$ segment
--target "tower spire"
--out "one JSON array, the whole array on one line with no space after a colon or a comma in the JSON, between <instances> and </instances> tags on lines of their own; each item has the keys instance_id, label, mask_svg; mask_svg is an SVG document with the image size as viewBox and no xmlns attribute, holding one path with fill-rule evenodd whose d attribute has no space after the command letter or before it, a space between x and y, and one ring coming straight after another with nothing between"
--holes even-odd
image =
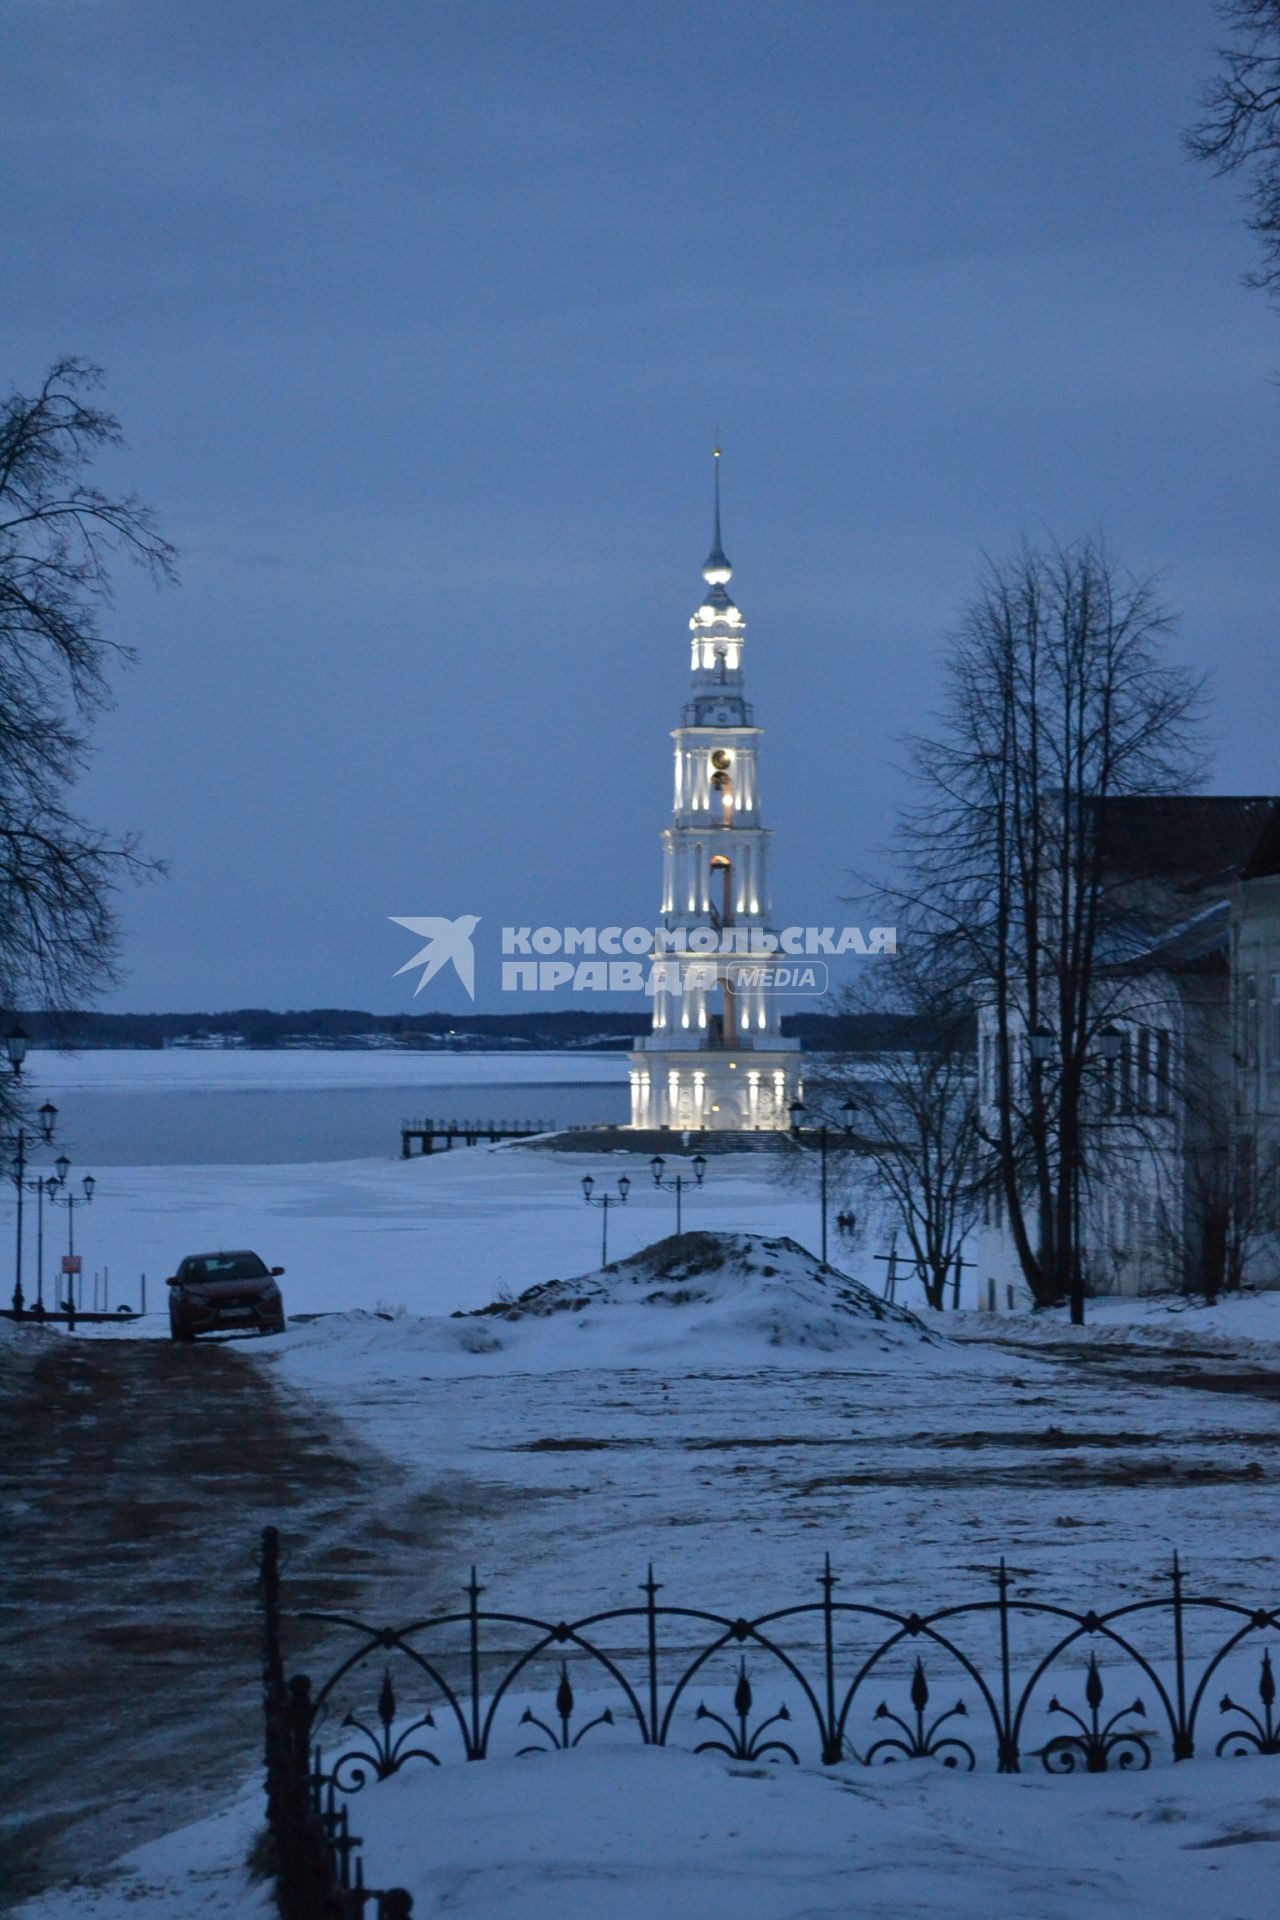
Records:
<instances>
[{"instance_id":1,"label":"tower spire","mask_svg":"<svg viewBox=\"0 0 1280 1920\"><path fill-rule=\"evenodd\" d=\"M713 451L714 495L714 550L718 552L721 548L721 505L720 468L721 450L718 444Z\"/></svg>"},{"instance_id":2,"label":"tower spire","mask_svg":"<svg viewBox=\"0 0 1280 1920\"><path fill-rule=\"evenodd\" d=\"M713 450L714 496L713 545L703 569L704 578L710 585L725 585L731 576L732 568L723 550L721 527L721 494L720 471L721 449L717 444Z\"/></svg>"}]
</instances>

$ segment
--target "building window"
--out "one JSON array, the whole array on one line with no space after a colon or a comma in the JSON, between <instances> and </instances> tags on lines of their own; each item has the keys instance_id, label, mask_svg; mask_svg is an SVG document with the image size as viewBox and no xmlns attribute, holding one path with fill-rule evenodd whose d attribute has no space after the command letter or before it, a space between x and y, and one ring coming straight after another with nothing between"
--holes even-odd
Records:
<instances>
[{"instance_id":1,"label":"building window","mask_svg":"<svg viewBox=\"0 0 1280 1920\"><path fill-rule=\"evenodd\" d=\"M1166 1115L1172 1111L1172 1035L1168 1029L1159 1029L1156 1034L1155 1076L1154 1099L1155 1109L1158 1113Z\"/></svg>"},{"instance_id":2,"label":"building window","mask_svg":"<svg viewBox=\"0 0 1280 1920\"><path fill-rule=\"evenodd\" d=\"M1169 1029L1143 1028L1123 1033L1118 1060L1106 1063L1105 1104L1108 1112L1166 1114L1171 1111L1172 1036Z\"/></svg>"},{"instance_id":3,"label":"building window","mask_svg":"<svg viewBox=\"0 0 1280 1920\"><path fill-rule=\"evenodd\" d=\"M1118 1088L1116 1110L1123 1113L1133 1111L1135 1103L1134 1090L1134 1035L1127 1030L1122 1037L1117 1076Z\"/></svg>"}]
</instances>

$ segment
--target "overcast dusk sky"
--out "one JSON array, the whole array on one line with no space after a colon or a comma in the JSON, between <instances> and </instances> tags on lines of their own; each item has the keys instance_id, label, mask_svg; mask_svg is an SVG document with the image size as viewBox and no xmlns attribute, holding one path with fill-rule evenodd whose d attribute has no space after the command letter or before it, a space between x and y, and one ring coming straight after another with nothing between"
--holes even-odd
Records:
<instances>
[{"instance_id":1,"label":"overcast dusk sky","mask_svg":"<svg viewBox=\"0 0 1280 1920\"><path fill-rule=\"evenodd\" d=\"M1220 35L1209 0L522 0L7 0L0 91L6 221L3 376L26 389L61 352L100 362L130 450L108 475L150 499L182 556L177 592L122 577L113 631L139 646L81 798L95 819L138 829L170 874L125 902L127 978L110 1005L143 1010L264 1006L465 1007L457 984L391 978L413 946L388 915L480 914L478 1004L496 1009L499 924L652 922L670 797L670 739L687 687L687 627L710 534L710 447L724 439L725 540L748 627L747 686L766 736L762 781L780 923L839 920L849 872L885 840L902 787L895 739L929 718L942 643L980 563L1019 535L1098 529L1181 610L1180 654L1212 670L1217 791L1280 791L1277 604L1280 317L1239 282L1254 256L1237 195L1181 153Z\"/></svg>"}]
</instances>

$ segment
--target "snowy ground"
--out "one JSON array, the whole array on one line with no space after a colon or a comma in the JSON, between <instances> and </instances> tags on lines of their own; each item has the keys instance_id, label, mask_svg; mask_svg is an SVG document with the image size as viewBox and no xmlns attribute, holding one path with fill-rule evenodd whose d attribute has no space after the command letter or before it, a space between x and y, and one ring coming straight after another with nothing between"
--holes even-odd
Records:
<instances>
[{"instance_id":1,"label":"snowy ground","mask_svg":"<svg viewBox=\"0 0 1280 1920\"><path fill-rule=\"evenodd\" d=\"M391 1459L472 1481L478 1495L502 1490L514 1508L497 1532L486 1517L450 1542L459 1573L474 1560L510 1595L536 1575L539 1601L559 1609L604 1601L641 1577L644 1557L701 1595L810 1578L828 1548L847 1582L883 1603L970 1597L1003 1552L1039 1591L1088 1601L1096 1585L1115 1597L1151 1588L1176 1546L1202 1578L1253 1592L1273 1576L1277 1429L1274 1366L1244 1374L1231 1359L1087 1340L1013 1353L990 1343L831 1352L720 1334L722 1351L674 1327L641 1342L587 1314L585 1324L523 1332L484 1322L330 1319L262 1348L262 1362L291 1385L320 1396ZM460 1351L460 1331L481 1350Z\"/></svg>"},{"instance_id":2,"label":"snowy ground","mask_svg":"<svg viewBox=\"0 0 1280 1920\"><path fill-rule=\"evenodd\" d=\"M408 1771L367 1793L354 1810L368 1859L413 1893L415 1916L456 1915L463 1920L843 1920L903 1920L904 1914L938 1920L1103 1920L1263 1920L1274 1911L1275 1874L1280 1861L1280 1799L1274 1760L1185 1767L1171 1773L1056 1781L947 1773L925 1761L879 1771L773 1769L635 1747L602 1756L585 1752L432 1771L428 1786ZM259 1818L258 1796L251 1791L225 1813L137 1850L92 1881L20 1907L20 1920L268 1920L274 1904L243 1867Z\"/></svg>"},{"instance_id":3,"label":"snowy ground","mask_svg":"<svg viewBox=\"0 0 1280 1920\"><path fill-rule=\"evenodd\" d=\"M489 1606L561 1615L632 1601L651 1555L668 1601L753 1611L811 1596L823 1549L831 1549L845 1596L927 1606L977 1596L1002 1549L1017 1570L1017 1592L1084 1604L1158 1592L1171 1545L1181 1546L1195 1585L1276 1604L1274 1521L1280 1346L1271 1302L1237 1302L1250 1332L1236 1343L1230 1314L1143 1313L1146 1323L1087 1332L971 1318L958 1345L949 1314L926 1326L836 1310L802 1254L776 1243L736 1245L737 1272L708 1284L637 1261L524 1305L477 1317L335 1314L240 1348L271 1378L439 1499L440 1524L423 1543L423 1608L457 1603L468 1564L478 1561ZM413 1769L354 1803L372 1882L409 1884L419 1913L566 1920L785 1920L822 1914L972 1916L1003 1910L1033 1920L1101 1920L1105 1914L1262 1920L1280 1850L1280 1765L1203 1758L1176 1770L1157 1741L1157 1766L1140 1778L959 1777L916 1762L882 1773L746 1766L610 1741L566 1756L513 1760L520 1695L490 1763ZM194 1908L214 1919L269 1911L242 1868L258 1812L252 1797L223 1815L130 1856L102 1879L18 1910L29 1920L175 1920ZM290 1537L292 1578L309 1578L333 1549L305 1535ZM1105 1660L1111 1703L1127 1702L1134 1681ZM946 1705L956 1678L934 1670L935 1696ZM602 1705L576 1671L581 1714ZM361 1611L381 1619L374 1581Z\"/></svg>"},{"instance_id":4,"label":"snowy ground","mask_svg":"<svg viewBox=\"0 0 1280 1920\"><path fill-rule=\"evenodd\" d=\"M1004 1551L1024 1593L1086 1605L1156 1592L1174 1545L1196 1585L1275 1606L1280 1296L1203 1307L1101 1303L1083 1335L1056 1317L935 1316L927 1331L838 1311L803 1255L779 1239L816 1244L815 1198L774 1184L757 1156L718 1157L686 1208L685 1227L764 1235L776 1249L738 1250L735 1285L652 1301L651 1270L624 1261L674 1228L674 1205L633 1158L474 1148L424 1161L116 1172L93 1210L92 1262L157 1280L185 1250L244 1243L286 1267L290 1312L321 1314L278 1339L237 1345L275 1387L435 1500L440 1523L423 1545L422 1607L454 1601L474 1561L493 1605L568 1615L631 1600L651 1558L668 1600L752 1611L811 1595L823 1552L830 1550L846 1596L925 1608L977 1595ZM412 1885L420 1913L563 1920L778 1920L830 1914L1092 1920L1115 1914L1262 1920L1280 1856L1280 1761L1212 1762L1095 1779L962 1777L913 1763L882 1775L854 1769L769 1775L707 1757L608 1747L589 1753L410 1772L355 1802L371 1881ZM25 1906L22 1920L157 1920L266 1913L241 1867L259 1812L254 1799L139 1852L95 1883ZM546 1315L452 1317L539 1282L583 1276L582 1307ZM600 1214L583 1206L578 1180L590 1171L600 1191L625 1169L634 1181L628 1207L610 1212L610 1251L622 1274L598 1276ZM290 1540L297 1578L332 1548ZM874 1241L839 1263L875 1282ZM196 1391L206 1348L189 1354Z\"/></svg>"}]
</instances>

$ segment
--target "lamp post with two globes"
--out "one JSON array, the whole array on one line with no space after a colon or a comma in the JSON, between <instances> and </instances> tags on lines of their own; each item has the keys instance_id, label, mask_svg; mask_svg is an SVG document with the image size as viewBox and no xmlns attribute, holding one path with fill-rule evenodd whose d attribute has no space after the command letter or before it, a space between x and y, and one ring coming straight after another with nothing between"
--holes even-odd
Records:
<instances>
[{"instance_id":1,"label":"lamp post with two globes","mask_svg":"<svg viewBox=\"0 0 1280 1920\"><path fill-rule=\"evenodd\" d=\"M801 1145L805 1131L817 1132L820 1154L821 1264L825 1268L828 1262L828 1171L827 1167L829 1128L824 1119L816 1130L805 1126L807 1111L802 1102L797 1098L791 1104L789 1110L793 1138ZM843 1127L842 1132L845 1140L853 1139L853 1126L857 1109L854 1101L848 1098L842 1108Z\"/></svg>"},{"instance_id":2,"label":"lamp post with two globes","mask_svg":"<svg viewBox=\"0 0 1280 1920\"><path fill-rule=\"evenodd\" d=\"M617 1181L618 1193L614 1195L607 1193L593 1198L594 1179L588 1174L582 1178L582 1188L585 1203L602 1209L602 1250L601 1261L602 1267L608 1265L607 1241L609 1209L620 1205L625 1205L631 1182L625 1174Z\"/></svg>"},{"instance_id":3,"label":"lamp post with two globes","mask_svg":"<svg viewBox=\"0 0 1280 1920\"><path fill-rule=\"evenodd\" d=\"M678 1237L682 1232L682 1196L685 1186L690 1184L686 1175L680 1172L669 1180L663 1178L665 1162L662 1156L655 1154L651 1159L650 1163L655 1185L658 1189L674 1192L676 1199L676 1231ZM693 1184L699 1188L703 1184L706 1166L706 1157L698 1153L692 1159Z\"/></svg>"},{"instance_id":4,"label":"lamp post with two globes","mask_svg":"<svg viewBox=\"0 0 1280 1920\"><path fill-rule=\"evenodd\" d=\"M96 1184L94 1177L87 1173L81 1181L82 1193L78 1195L66 1184L70 1163L64 1154L55 1164L59 1178L47 1186L46 1193L51 1204L66 1207L68 1211L68 1265L66 1270L69 1298L74 1299L75 1270L73 1265L75 1253L74 1244L74 1214L78 1207L91 1204Z\"/></svg>"}]
</instances>

